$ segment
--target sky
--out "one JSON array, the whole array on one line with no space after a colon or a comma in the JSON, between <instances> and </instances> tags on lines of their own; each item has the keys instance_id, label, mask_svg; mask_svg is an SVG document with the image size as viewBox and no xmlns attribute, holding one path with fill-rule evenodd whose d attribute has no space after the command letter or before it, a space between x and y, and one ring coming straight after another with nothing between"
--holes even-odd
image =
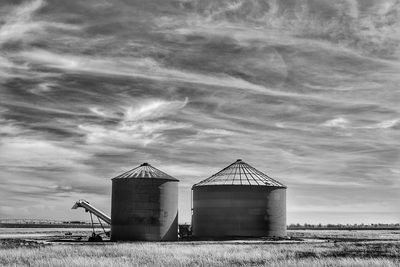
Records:
<instances>
[{"instance_id":1,"label":"sky","mask_svg":"<svg viewBox=\"0 0 400 267\"><path fill-rule=\"evenodd\" d=\"M179 222L190 222L191 185L208 177L239 158L287 186L287 223L395 223L400 221L400 74L400 0L150 0L143 1L133 0L2 0L0 4L0 218L40 218L62 220L88 220L88 214L71 208L76 200L85 199L110 215L111 178L146 162L179 179Z\"/></svg>"}]
</instances>

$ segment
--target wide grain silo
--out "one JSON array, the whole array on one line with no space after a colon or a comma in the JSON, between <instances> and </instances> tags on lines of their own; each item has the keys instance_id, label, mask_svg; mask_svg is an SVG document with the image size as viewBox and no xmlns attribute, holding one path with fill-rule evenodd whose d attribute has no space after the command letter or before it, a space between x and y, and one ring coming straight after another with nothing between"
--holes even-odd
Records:
<instances>
[{"instance_id":1,"label":"wide grain silo","mask_svg":"<svg viewBox=\"0 0 400 267\"><path fill-rule=\"evenodd\" d=\"M273 179L249 165L241 160L238 160L207 179L196 184L192 187L193 193L193 203L192 226L193 235L197 237L212 238L247 237L279 237L286 236L286 186Z\"/></svg>"},{"instance_id":2,"label":"wide grain silo","mask_svg":"<svg viewBox=\"0 0 400 267\"><path fill-rule=\"evenodd\" d=\"M146 163L143 164L112 179L112 196L111 219L111 241L173 241L178 239L178 180L159 170Z\"/></svg>"}]
</instances>

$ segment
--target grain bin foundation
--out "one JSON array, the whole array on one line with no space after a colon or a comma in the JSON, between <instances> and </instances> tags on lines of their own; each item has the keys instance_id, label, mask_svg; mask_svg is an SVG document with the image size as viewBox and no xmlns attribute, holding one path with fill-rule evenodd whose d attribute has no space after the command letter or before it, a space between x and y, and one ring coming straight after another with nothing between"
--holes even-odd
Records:
<instances>
[{"instance_id":1,"label":"grain bin foundation","mask_svg":"<svg viewBox=\"0 0 400 267\"><path fill-rule=\"evenodd\" d=\"M140 166L112 179L111 236L111 241L173 241L178 239L178 180L145 163Z\"/></svg>"},{"instance_id":2,"label":"grain bin foundation","mask_svg":"<svg viewBox=\"0 0 400 267\"><path fill-rule=\"evenodd\" d=\"M215 238L234 237L279 237L286 236L286 187L282 184L262 173L240 160L239 160L207 179L193 186L193 206L192 225L193 235L199 237L211 237Z\"/></svg>"}]
</instances>

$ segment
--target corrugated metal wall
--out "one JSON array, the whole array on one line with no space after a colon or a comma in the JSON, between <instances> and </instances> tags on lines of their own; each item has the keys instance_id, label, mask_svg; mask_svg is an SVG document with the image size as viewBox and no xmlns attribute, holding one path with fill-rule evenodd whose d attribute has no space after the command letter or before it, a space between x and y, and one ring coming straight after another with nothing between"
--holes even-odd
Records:
<instances>
[{"instance_id":1,"label":"corrugated metal wall","mask_svg":"<svg viewBox=\"0 0 400 267\"><path fill-rule=\"evenodd\" d=\"M112 183L111 236L112 241L122 240L137 241L135 240L150 241L173 241L178 239L178 180L142 178L113 179Z\"/></svg>"},{"instance_id":2,"label":"corrugated metal wall","mask_svg":"<svg viewBox=\"0 0 400 267\"><path fill-rule=\"evenodd\" d=\"M266 186L240 185L209 185L205 186L193 186L193 206L192 225L193 235L199 237L277 237L286 236L286 188Z\"/></svg>"}]
</instances>

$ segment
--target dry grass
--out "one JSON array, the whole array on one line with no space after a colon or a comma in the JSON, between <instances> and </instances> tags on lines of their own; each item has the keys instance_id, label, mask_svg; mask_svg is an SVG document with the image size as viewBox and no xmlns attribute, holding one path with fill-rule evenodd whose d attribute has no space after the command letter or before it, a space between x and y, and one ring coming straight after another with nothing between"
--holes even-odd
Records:
<instances>
[{"instance_id":1,"label":"dry grass","mask_svg":"<svg viewBox=\"0 0 400 267\"><path fill-rule=\"evenodd\" d=\"M200 242L162 243L106 243L102 245L82 244L63 245L59 244L44 246L28 246L24 245L7 247L7 243L3 243L3 247L0 251L0 265L5 266L308 266L392 266L400 266L400 243L395 241L389 242L350 242L336 243L332 242L324 243L280 244L232 244Z\"/></svg>"},{"instance_id":2,"label":"dry grass","mask_svg":"<svg viewBox=\"0 0 400 267\"><path fill-rule=\"evenodd\" d=\"M166 243L104 243L100 244L82 243L73 243L65 244L53 243L47 246L40 242L28 241L21 238L20 234L26 235L27 239L32 233L41 235L34 240L44 240L49 239L49 234L57 234L62 237L64 230L42 229L38 231L10 232L0 233L0 266L308 266L400 266L400 231L328 231L324 230L320 231L289 231L290 236L295 237L317 239L324 239L326 242L312 243L282 244L274 243L254 243L246 241L216 242L207 242L203 241ZM3 239L8 235L15 233L19 235L13 239ZM74 236L85 233L74 232Z\"/></svg>"},{"instance_id":3,"label":"dry grass","mask_svg":"<svg viewBox=\"0 0 400 267\"><path fill-rule=\"evenodd\" d=\"M289 230L288 234L293 237L302 238L326 239L347 240L351 239L354 240L400 240L400 230Z\"/></svg>"}]
</instances>

